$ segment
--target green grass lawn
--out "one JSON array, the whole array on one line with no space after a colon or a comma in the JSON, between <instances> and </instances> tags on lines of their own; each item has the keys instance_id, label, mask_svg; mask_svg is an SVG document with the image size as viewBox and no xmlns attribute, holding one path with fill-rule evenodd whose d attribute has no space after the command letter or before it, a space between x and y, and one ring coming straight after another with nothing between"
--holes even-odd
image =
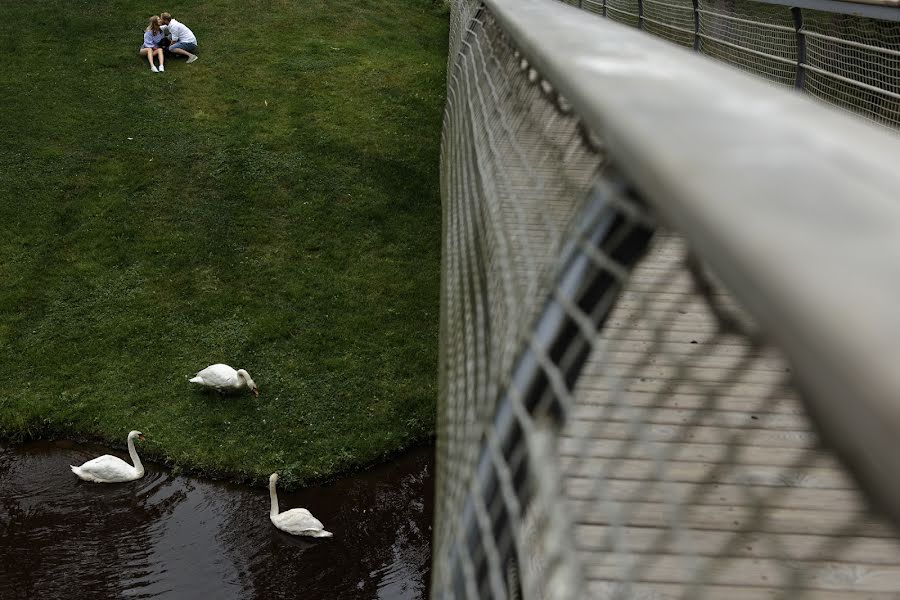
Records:
<instances>
[{"instance_id":1,"label":"green grass lawn","mask_svg":"<svg viewBox=\"0 0 900 600\"><path fill-rule=\"evenodd\" d=\"M446 58L447 14L430 0L216 0L155 6L133 0L3 0L0 45L0 417L0 437L14 440L38 437L96 437L122 446L130 428L147 434L141 454L210 474L258 480L277 468L292 485L369 464L433 434L437 362L440 232L438 161ZM167 10L194 30L199 42L199 62L168 61L165 74L153 74L137 52L149 12ZM186 378L215 361L248 369L263 393L258 400L246 395L224 399L193 388Z\"/></svg>"}]
</instances>

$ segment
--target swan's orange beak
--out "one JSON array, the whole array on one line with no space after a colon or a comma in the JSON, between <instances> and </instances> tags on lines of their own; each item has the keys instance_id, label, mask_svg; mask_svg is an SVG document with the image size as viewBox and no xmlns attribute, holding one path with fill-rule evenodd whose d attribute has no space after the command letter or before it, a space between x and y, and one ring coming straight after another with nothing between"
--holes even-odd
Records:
<instances>
[{"instance_id":1,"label":"swan's orange beak","mask_svg":"<svg viewBox=\"0 0 900 600\"><path fill-rule=\"evenodd\" d=\"M145 438L143 434L142 434L138 436L138 439L141 441L145 441Z\"/></svg>"},{"instance_id":2,"label":"swan's orange beak","mask_svg":"<svg viewBox=\"0 0 900 600\"><path fill-rule=\"evenodd\" d=\"M258 397L260 393L257 387L252 390L253 395L256 397Z\"/></svg>"}]
</instances>

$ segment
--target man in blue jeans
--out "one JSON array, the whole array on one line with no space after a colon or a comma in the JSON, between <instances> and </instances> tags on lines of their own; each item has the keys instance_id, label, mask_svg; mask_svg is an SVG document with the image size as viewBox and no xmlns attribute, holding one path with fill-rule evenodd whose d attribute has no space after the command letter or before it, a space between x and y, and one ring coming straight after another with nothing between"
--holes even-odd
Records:
<instances>
[{"instance_id":1,"label":"man in blue jeans","mask_svg":"<svg viewBox=\"0 0 900 600\"><path fill-rule=\"evenodd\" d=\"M199 58L193 53L197 46L197 40L193 33L190 29L180 22L171 17L170 13L164 11L160 16L163 30L171 37L171 43L168 48L169 52L187 57L187 63L190 64Z\"/></svg>"}]
</instances>

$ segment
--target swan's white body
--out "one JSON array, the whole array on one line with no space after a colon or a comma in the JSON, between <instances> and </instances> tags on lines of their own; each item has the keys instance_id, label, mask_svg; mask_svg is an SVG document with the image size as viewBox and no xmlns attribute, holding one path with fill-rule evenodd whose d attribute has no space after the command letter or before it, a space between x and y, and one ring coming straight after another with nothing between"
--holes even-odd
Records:
<instances>
[{"instance_id":1,"label":"swan's white body","mask_svg":"<svg viewBox=\"0 0 900 600\"><path fill-rule=\"evenodd\" d=\"M131 431L128 436L127 443L130 456L134 464L131 465L119 458L111 455L104 455L86 462L79 467L71 466L71 471L83 480L99 483L115 483L133 481L144 476L144 468L137 454L134 444L134 439L139 437L143 439L142 434L138 431Z\"/></svg>"},{"instance_id":2,"label":"swan's white body","mask_svg":"<svg viewBox=\"0 0 900 600\"><path fill-rule=\"evenodd\" d=\"M270 477L269 487L271 504L270 519L277 528L290 534L317 537L333 537L332 533L324 530L324 525L305 508L298 508L279 513L278 503L276 490L277 474L273 473Z\"/></svg>"},{"instance_id":3,"label":"swan's white body","mask_svg":"<svg viewBox=\"0 0 900 600\"><path fill-rule=\"evenodd\" d=\"M216 390L222 393L231 392L236 392L248 388L254 395L258 395L258 388L246 370L242 369L236 370L229 366L224 364L214 364L198 372L195 377L190 379L190 382L199 384Z\"/></svg>"}]
</instances>

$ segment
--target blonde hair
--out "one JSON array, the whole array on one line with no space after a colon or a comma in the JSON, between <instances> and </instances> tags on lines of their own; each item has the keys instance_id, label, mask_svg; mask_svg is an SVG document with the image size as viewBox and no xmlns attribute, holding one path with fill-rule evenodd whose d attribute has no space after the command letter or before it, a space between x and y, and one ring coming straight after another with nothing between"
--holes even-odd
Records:
<instances>
[{"instance_id":1,"label":"blonde hair","mask_svg":"<svg viewBox=\"0 0 900 600\"><path fill-rule=\"evenodd\" d=\"M151 31L154 35L160 33L161 29L160 24L160 16L151 16L149 20L147 31Z\"/></svg>"}]
</instances>

